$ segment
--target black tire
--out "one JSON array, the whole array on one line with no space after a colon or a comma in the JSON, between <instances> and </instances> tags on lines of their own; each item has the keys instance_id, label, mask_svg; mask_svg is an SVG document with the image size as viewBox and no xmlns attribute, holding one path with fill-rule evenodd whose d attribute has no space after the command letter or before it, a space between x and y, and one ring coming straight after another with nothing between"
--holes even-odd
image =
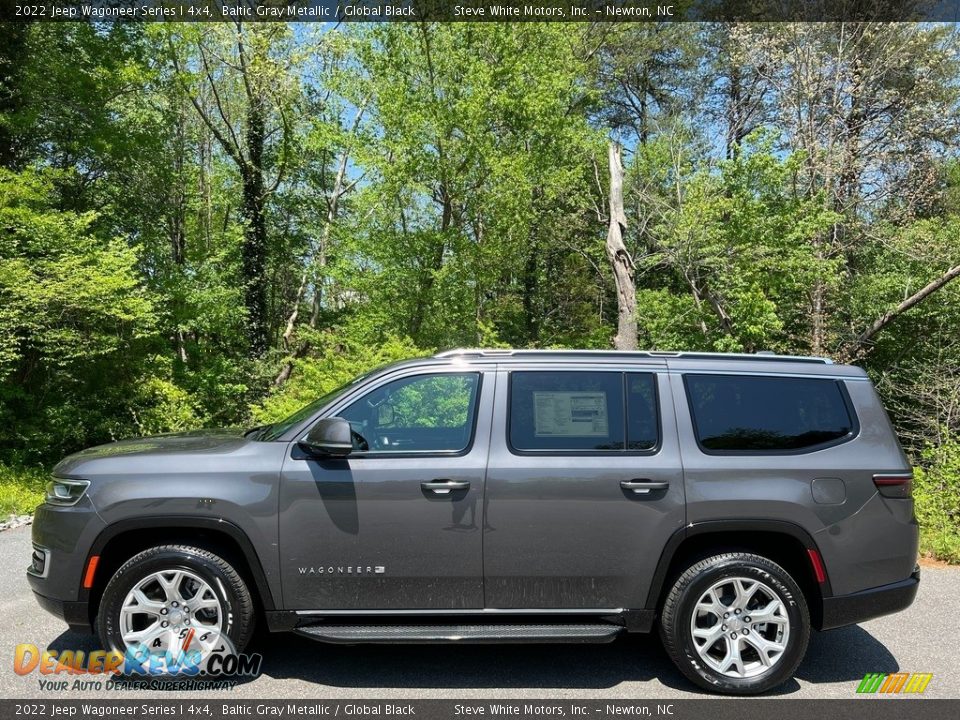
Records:
<instances>
[{"instance_id":1,"label":"black tire","mask_svg":"<svg viewBox=\"0 0 960 720\"><path fill-rule=\"evenodd\" d=\"M224 619L221 633L228 638L234 651L239 653L244 650L253 632L255 619L253 599L242 577L227 561L211 552L195 547L180 545L163 545L142 551L124 563L107 584L102 597L97 618L97 631L105 649L124 651L125 646L120 630L120 610L127 595L135 585L151 574L166 570L188 570L208 583L220 602Z\"/></svg>"},{"instance_id":2,"label":"black tire","mask_svg":"<svg viewBox=\"0 0 960 720\"><path fill-rule=\"evenodd\" d=\"M779 565L759 555L739 552L732 552L706 558L693 564L679 576L666 597L660 619L660 634L667 653L685 676L702 688L723 694L742 695L759 694L780 685L790 679L805 654L810 634L810 619L805 597L793 578ZM757 580L773 591L782 603L789 622L789 634L784 651L771 667L751 677L731 677L712 668L701 658L694 641L691 625L696 604L711 587L722 580L736 577ZM714 648L729 647L725 639Z\"/></svg>"}]
</instances>

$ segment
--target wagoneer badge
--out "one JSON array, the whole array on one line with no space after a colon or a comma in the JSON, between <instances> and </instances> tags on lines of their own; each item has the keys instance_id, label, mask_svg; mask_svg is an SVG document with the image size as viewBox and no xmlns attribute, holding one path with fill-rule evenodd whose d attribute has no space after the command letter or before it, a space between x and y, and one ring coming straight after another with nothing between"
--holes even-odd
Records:
<instances>
[{"instance_id":1,"label":"wagoneer badge","mask_svg":"<svg viewBox=\"0 0 960 720\"><path fill-rule=\"evenodd\" d=\"M380 574L385 574L385 566L307 566L298 568L299 575L357 575Z\"/></svg>"}]
</instances>

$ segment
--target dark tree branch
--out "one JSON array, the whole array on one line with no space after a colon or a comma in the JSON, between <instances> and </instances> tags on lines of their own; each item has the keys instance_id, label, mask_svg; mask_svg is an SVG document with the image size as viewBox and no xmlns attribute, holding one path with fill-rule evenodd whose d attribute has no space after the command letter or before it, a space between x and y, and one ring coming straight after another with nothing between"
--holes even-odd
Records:
<instances>
[{"instance_id":1,"label":"dark tree branch","mask_svg":"<svg viewBox=\"0 0 960 720\"><path fill-rule=\"evenodd\" d=\"M949 283L960 275L960 265L956 265L943 274L926 285L915 293L904 300L895 307L879 317L838 355L842 362L852 362L860 359L868 353L868 345L873 337L903 313L909 310Z\"/></svg>"}]
</instances>

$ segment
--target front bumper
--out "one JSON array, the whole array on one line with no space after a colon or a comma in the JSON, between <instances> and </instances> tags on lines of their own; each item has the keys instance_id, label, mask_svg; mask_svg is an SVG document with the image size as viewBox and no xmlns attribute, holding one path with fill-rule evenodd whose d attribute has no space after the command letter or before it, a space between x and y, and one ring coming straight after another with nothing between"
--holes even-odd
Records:
<instances>
[{"instance_id":1,"label":"front bumper","mask_svg":"<svg viewBox=\"0 0 960 720\"><path fill-rule=\"evenodd\" d=\"M920 580L920 569L918 565L909 578L893 583L845 595L824 598L822 602L822 616L820 630L826 630L846 626L903 610L910 606L916 597Z\"/></svg>"},{"instance_id":2,"label":"front bumper","mask_svg":"<svg viewBox=\"0 0 960 720\"><path fill-rule=\"evenodd\" d=\"M88 604L86 601L66 601L48 597L34 590L34 596L39 605L45 610L57 618L66 622L72 631L83 634L89 634L93 631L90 620Z\"/></svg>"},{"instance_id":3,"label":"front bumper","mask_svg":"<svg viewBox=\"0 0 960 720\"><path fill-rule=\"evenodd\" d=\"M105 525L86 496L73 506L55 506L44 504L37 507L32 528L33 549L26 575L38 603L46 610L67 623L75 631L91 632L91 623L88 611L88 591L82 589L82 575L86 566L90 549ZM43 562L38 562L38 555L43 556Z\"/></svg>"}]
</instances>

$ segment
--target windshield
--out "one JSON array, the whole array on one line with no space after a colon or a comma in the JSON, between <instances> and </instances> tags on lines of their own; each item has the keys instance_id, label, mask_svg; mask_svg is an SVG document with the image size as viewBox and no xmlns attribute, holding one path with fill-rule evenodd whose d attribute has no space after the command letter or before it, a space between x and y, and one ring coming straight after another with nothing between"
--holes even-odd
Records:
<instances>
[{"instance_id":1,"label":"windshield","mask_svg":"<svg viewBox=\"0 0 960 720\"><path fill-rule=\"evenodd\" d=\"M357 377L315 400L281 421L265 427L261 434L256 439L264 441L272 441L278 439L289 430L307 419L339 396L351 387L371 376L377 369Z\"/></svg>"}]
</instances>

